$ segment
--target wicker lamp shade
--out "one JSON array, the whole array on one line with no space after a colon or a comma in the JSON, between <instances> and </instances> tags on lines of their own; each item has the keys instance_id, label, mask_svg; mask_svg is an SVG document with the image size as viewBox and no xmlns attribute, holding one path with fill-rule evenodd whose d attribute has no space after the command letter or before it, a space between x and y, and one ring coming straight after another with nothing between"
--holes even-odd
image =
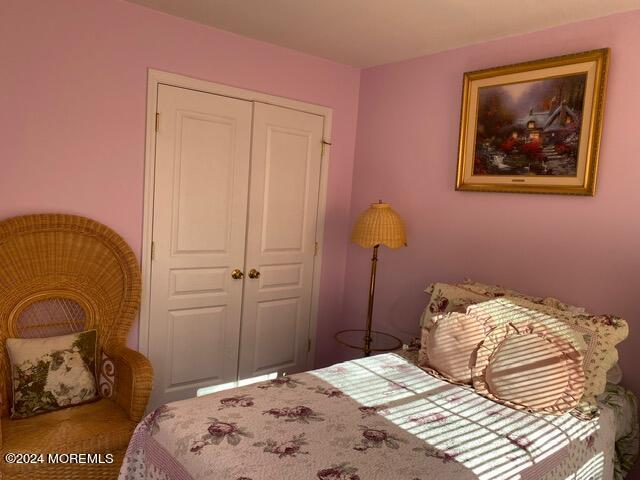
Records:
<instances>
[{"instance_id":1,"label":"wicker lamp shade","mask_svg":"<svg viewBox=\"0 0 640 480\"><path fill-rule=\"evenodd\" d=\"M373 344L373 333L393 339L398 342L396 348L402 346L402 341L392 335L372 330L373 309L379 245L384 245L390 248L395 249L407 245L404 223L401 217L393 210L389 204L381 202L372 204L369 208L359 216L354 226L351 237L352 242L366 248L373 248L373 254L371 260L371 271L369 289L369 297L366 327L362 330L343 330L336 333L335 337L337 341L351 348L357 348L362 350L365 356L369 356L374 351L387 351L391 350L376 348ZM343 340L341 336L352 332L360 332L364 334L362 347L350 344Z\"/></svg>"},{"instance_id":2,"label":"wicker lamp shade","mask_svg":"<svg viewBox=\"0 0 640 480\"><path fill-rule=\"evenodd\" d=\"M391 207L389 203L372 203L369 208L360 215L354 226L351 237L352 242L366 248L374 247L378 245L384 245L393 249L399 248L407 245L405 229L404 223L401 217Z\"/></svg>"}]
</instances>

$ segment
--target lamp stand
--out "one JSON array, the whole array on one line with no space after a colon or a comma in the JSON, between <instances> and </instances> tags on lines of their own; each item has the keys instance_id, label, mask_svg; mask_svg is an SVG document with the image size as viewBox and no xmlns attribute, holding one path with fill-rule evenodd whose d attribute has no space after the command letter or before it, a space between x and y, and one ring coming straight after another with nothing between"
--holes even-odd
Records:
<instances>
[{"instance_id":1,"label":"lamp stand","mask_svg":"<svg viewBox=\"0 0 640 480\"><path fill-rule=\"evenodd\" d=\"M373 254L371 260L371 270L369 294L368 312L367 316L366 329L353 329L341 330L334 335L336 341L350 348L357 349L363 352L365 357L371 356L372 352L384 352L393 351L402 347L402 340L390 334L384 332L372 330L372 323L377 264L379 243L373 247ZM381 340L386 339L387 345L374 345L372 333L376 333L377 337ZM360 335L364 332L364 337ZM392 343L388 343L390 339Z\"/></svg>"},{"instance_id":2,"label":"lamp stand","mask_svg":"<svg viewBox=\"0 0 640 480\"><path fill-rule=\"evenodd\" d=\"M371 355L371 348L372 338L371 334L372 330L372 321L375 287L378 249L379 245L373 246L373 253L371 261L371 270L369 294L368 312L367 317L366 330L364 340L364 356L367 357Z\"/></svg>"}]
</instances>

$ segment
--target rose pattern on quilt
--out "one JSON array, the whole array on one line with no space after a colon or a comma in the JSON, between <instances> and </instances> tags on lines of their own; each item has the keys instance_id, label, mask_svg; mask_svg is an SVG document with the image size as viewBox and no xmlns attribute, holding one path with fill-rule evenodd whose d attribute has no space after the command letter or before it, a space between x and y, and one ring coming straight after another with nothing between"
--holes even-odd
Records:
<instances>
[{"instance_id":1,"label":"rose pattern on quilt","mask_svg":"<svg viewBox=\"0 0 640 480\"><path fill-rule=\"evenodd\" d=\"M236 422L218 420L217 418L209 417L207 432L198 440L194 442L190 449L191 453L200 454L203 448L209 445L220 445L224 440L229 445L234 447L241 443L241 437L253 438L253 434L238 426Z\"/></svg>"},{"instance_id":2,"label":"rose pattern on quilt","mask_svg":"<svg viewBox=\"0 0 640 480\"><path fill-rule=\"evenodd\" d=\"M280 443L276 440L270 438L263 442L257 442L252 445L256 447L262 447L264 452L275 454L281 459L285 457L295 457L300 454L307 455L309 452L302 450L302 446L309 445L305 438L305 433L299 434L287 441Z\"/></svg>"},{"instance_id":3,"label":"rose pattern on quilt","mask_svg":"<svg viewBox=\"0 0 640 480\"><path fill-rule=\"evenodd\" d=\"M329 368L328 373L335 375L345 375L348 373L348 369L345 367L341 365L336 365L338 366L331 367Z\"/></svg>"},{"instance_id":4,"label":"rose pattern on quilt","mask_svg":"<svg viewBox=\"0 0 640 480\"><path fill-rule=\"evenodd\" d=\"M531 446L533 442L525 436L519 435L507 435L506 437L509 442L519 448L523 450L527 451L529 446Z\"/></svg>"},{"instance_id":5,"label":"rose pattern on quilt","mask_svg":"<svg viewBox=\"0 0 640 480\"><path fill-rule=\"evenodd\" d=\"M413 448L413 451L421 453L428 457L431 457L439 459L444 463L448 463L453 461L460 454L454 451L442 451L436 448L429 445Z\"/></svg>"},{"instance_id":6,"label":"rose pattern on quilt","mask_svg":"<svg viewBox=\"0 0 640 480\"><path fill-rule=\"evenodd\" d=\"M405 390L409 388L408 384L404 382L399 381L395 381L391 380L393 381L388 381L387 386L387 390L385 394L386 395L393 395L395 392Z\"/></svg>"},{"instance_id":7,"label":"rose pattern on quilt","mask_svg":"<svg viewBox=\"0 0 640 480\"><path fill-rule=\"evenodd\" d=\"M240 407L250 407L254 405L254 398L248 395L239 395L237 396L227 397L220 400L221 405L217 410L222 410L227 408Z\"/></svg>"},{"instance_id":8,"label":"rose pattern on quilt","mask_svg":"<svg viewBox=\"0 0 640 480\"><path fill-rule=\"evenodd\" d=\"M331 467L320 470L316 473L319 480L360 480L360 477L357 473L359 469L346 462L336 465L332 465Z\"/></svg>"},{"instance_id":9,"label":"rose pattern on quilt","mask_svg":"<svg viewBox=\"0 0 640 480\"><path fill-rule=\"evenodd\" d=\"M311 421L317 422L325 420L322 414L315 411L308 407L300 405L292 408L288 407L278 408L273 408L263 412L263 414L270 415L276 418L283 418L284 416L286 422L297 422L307 424Z\"/></svg>"},{"instance_id":10,"label":"rose pattern on quilt","mask_svg":"<svg viewBox=\"0 0 640 480\"><path fill-rule=\"evenodd\" d=\"M343 397L344 393L340 389L334 388L327 388L323 386L319 385L315 387L308 387L308 389L313 391L316 393L324 395L330 398L338 398Z\"/></svg>"},{"instance_id":11,"label":"rose pattern on quilt","mask_svg":"<svg viewBox=\"0 0 640 480\"><path fill-rule=\"evenodd\" d=\"M384 367L402 373L402 372L406 372L412 369L414 365L406 364L399 364L395 362L390 362L382 366Z\"/></svg>"},{"instance_id":12,"label":"rose pattern on quilt","mask_svg":"<svg viewBox=\"0 0 640 480\"><path fill-rule=\"evenodd\" d=\"M361 418L365 418L376 414L387 408L387 405L380 405L376 406L362 406L357 409L361 412Z\"/></svg>"},{"instance_id":13,"label":"rose pattern on quilt","mask_svg":"<svg viewBox=\"0 0 640 480\"><path fill-rule=\"evenodd\" d=\"M446 423L446 416L441 413L434 413L426 415L414 416L409 417L409 420L419 425L424 425L434 423Z\"/></svg>"},{"instance_id":14,"label":"rose pattern on quilt","mask_svg":"<svg viewBox=\"0 0 640 480\"><path fill-rule=\"evenodd\" d=\"M279 388L285 386L289 388L295 388L299 385L304 385L304 382L301 381L290 376L284 376L278 377L256 387L262 389L267 389L273 387Z\"/></svg>"},{"instance_id":15,"label":"rose pattern on quilt","mask_svg":"<svg viewBox=\"0 0 640 480\"><path fill-rule=\"evenodd\" d=\"M500 410L491 410L487 412L487 416L492 417L498 417L507 418L509 414L504 412Z\"/></svg>"},{"instance_id":16,"label":"rose pattern on quilt","mask_svg":"<svg viewBox=\"0 0 640 480\"><path fill-rule=\"evenodd\" d=\"M400 448L400 443L406 443L406 440L398 437L384 429L378 428L371 428L361 425L360 428L362 432L362 437L359 442L352 448L357 451L364 452L372 448L381 448L384 446L396 450Z\"/></svg>"},{"instance_id":17,"label":"rose pattern on quilt","mask_svg":"<svg viewBox=\"0 0 640 480\"><path fill-rule=\"evenodd\" d=\"M152 412L143 419L143 423L151 435L154 435L160 429L159 423L170 418L174 418L174 413L172 413L172 408L165 404L158 407Z\"/></svg>"}]
</instances>

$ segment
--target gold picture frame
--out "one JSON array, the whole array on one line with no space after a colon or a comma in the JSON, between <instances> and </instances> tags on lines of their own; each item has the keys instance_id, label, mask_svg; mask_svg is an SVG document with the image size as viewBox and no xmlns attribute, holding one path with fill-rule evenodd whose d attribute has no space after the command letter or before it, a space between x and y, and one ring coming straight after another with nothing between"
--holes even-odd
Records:
<instances>
[{"instance_id":1,"label":"gold picture frame","mask_svg":"<svg viewBox=\"0 0 640 480\"><path fill-rule=\"evenodd\" d=\"M610 52L608 48L464 73L456 186L456 190L470 191L588 195L593 196L595 192L605 95Z\"/></svg>"}]
</instances>

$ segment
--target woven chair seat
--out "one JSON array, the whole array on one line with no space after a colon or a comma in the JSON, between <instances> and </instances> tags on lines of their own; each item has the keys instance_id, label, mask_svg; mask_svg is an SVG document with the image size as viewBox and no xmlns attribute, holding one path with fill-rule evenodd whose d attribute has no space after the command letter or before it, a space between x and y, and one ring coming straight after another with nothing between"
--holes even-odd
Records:
<instances>
[{"instance_id":1,"label":"woven chair seat","mask_svg":"<svg viewBox=\"0 0 640 480\"><path fill-rule=\"evenodd\" d=\"M117 478L122 459L136 424L144 414L152 387L152 366L142 354L126 347L128 333L139 306L141 287L139 265L133 251L119 235L105 225L83 217L58 214L42 214L11 218L0 222L0 451L0 479L8 480L113 480ZM56 336L91 329L97 330L98 352L98 388L102 400L22 419L11 419L12 391L11 367L6 347L6 338L31 338ZM7 464L1 458L8 453L114 454L113 464L44 463L26 464Z\"/></svg>"},{"instance_id":2,"label":"woven chair seat","mask_svg":"<svg viewBox=\"0 0 640 480\"><path fill-rule=\"evenodd\" d=\"M126 449L136 423L128 418L127 413L118 405L107 398L99 401L19 420L2 419L2 456L8 452L35 453L70 453L89 452L93 453L112 454ZM8 476L14 474L26 475L30 472L42 467L38 465L23 465L14 464L5 466L5 472ZM110 468L105 465L103 469Z\"/></svg>"}]
</instances>

